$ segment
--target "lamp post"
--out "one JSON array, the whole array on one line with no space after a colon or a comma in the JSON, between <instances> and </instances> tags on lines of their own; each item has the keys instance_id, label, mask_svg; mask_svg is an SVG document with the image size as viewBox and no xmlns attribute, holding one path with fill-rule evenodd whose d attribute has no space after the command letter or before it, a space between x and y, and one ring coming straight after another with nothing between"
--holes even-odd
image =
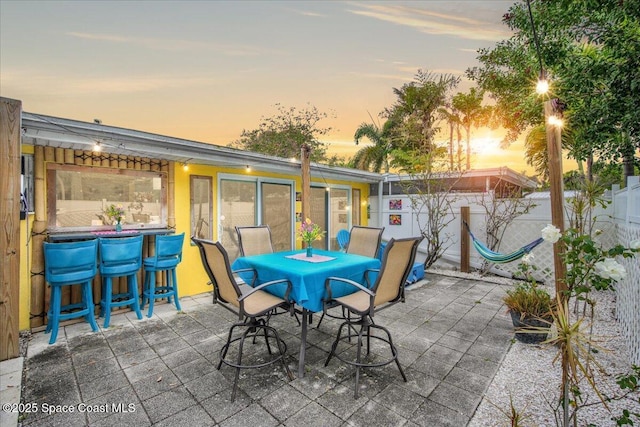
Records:
<instances>
[{"instance_id":1,"label":"lamp post","mask_svg":"<svg viewBox=\"0 0 640 427\"><path fill-rule=\"evenodd\" d=\"M544 104L544 114L547 144L549 176L551 211L552 224L562 232L564 232L564 193L562 175L562 157L561 134L562 125L560 104L557 99L547 99ZM554 244L554 271L556 295L564 301L566 297L566 267L562 258L563 249L563 242L559 241ZM539 79L536 86L536 91L539 95L548 97L549 85L543 65L536 29L530 4L530 0L526 0L540 70Z\"/></svg>"},{"instance_id":2,"label":"lamp post","mask_svg":"<svg viewBox=\"0 0 640 427\"><path fill-rule=\"evenodd\" d=\"M557 105L557 100L547 100L544 104L544 109L546 133L548 157L551 211L552 224L563 233L564 231L564 192L562 176L562 153L561 138L562 122L559 109ZM555 285L556 293L562 300L566 300L566 266L562 257L564 246L563 242L560 240L553 245L554 259L554 267Z\"/></svg>"}]
</instances>

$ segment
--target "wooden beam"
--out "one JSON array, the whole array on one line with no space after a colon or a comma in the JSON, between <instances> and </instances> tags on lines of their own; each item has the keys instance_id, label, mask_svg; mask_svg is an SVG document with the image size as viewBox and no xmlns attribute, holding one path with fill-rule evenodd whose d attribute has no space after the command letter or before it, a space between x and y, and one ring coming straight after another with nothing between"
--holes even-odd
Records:
<instances>
[{"instance_id":1,"label":"wooden beam","mask_svg":"<svg viewBox=\"0 0 640 427\"><path fill-rule=\"evenodd\" d=\"M468 273L470 272L470 242L469 235L463 222L470 224L470 206L461 206L461 218L460 229L461 237L460 241L461 245L461 259L460 264L461 272Z\"/></svg>"},{"instance_id":2,"label":"wooden beam","mask_svg":"<svg viewBox=\"0 0 640 427\"><path fill-rule=\"evenodd\" d=\"M0 254L2 254L2 267L0 271L0 360L5 360L17 357L19 352L20 250L20 233L21 147L21 118L22 106L21 101L5 98L0 98L0 162L2 166L0 170L0 186L3 190L0 197L0 218L2 218L2 233L0 233Z\"/></svg>"},{"instance_id":3,"label":"wooden beam","mask_svg":"<svg viewBox=\"0 0 640 427\"><path fill-rule=\"evenodd\" d=\"M552 224L563 233L564 229L564 196L562 164L561 126L554 124L549 124L549 118L557 114L553 105L553 101L549 100L544 103L544 109L547 143L549 175L551 211ZM556 294L563 299L566 297L565 292L567 290L566 281L566 267L562 257L564 250L563 242L559 241L553 246L554 258L554 270Z\"/></svg>"},{"instance_id":4,"label":"wooden beam","mask_svg":"<svg viewBox=\"0 0 640 427\"><path fill-rule=\"evenodd\" d=\"M311 150L308 144L303 144L301 151L301 169L302 191L302 218L303 222L305 219L310 217L310 202L311 196L310 173L310 154Z\"/></svg>"}]
</instances>

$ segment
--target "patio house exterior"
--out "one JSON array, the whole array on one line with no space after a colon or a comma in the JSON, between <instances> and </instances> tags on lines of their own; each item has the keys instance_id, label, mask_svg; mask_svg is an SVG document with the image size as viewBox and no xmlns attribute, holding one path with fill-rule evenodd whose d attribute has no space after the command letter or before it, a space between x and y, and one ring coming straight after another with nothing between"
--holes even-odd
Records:
<instances>
[{"instance_id":1,"label":"patio house exterior","mask_svg":"<svg viewBox=\"0 0 640 427\"><path fill-rule=\"evenodd\" d=\"M40 330L44 328L49 301L49 292L42 273L44 265L42 241L65 241L90 237L95 232L110 232L115 227L103 213L112 204L124 208L123 231L135 230L145 235L143 256L152 255L155 235L166 233L186 233L182 261L177 269L181 297L211 291L196 247L190 243L189 236L221 241L233 259L238 255L235 226L265 224L270 225L276 250L287 250L301 247L295 236L296 225L301 219L301 162L199 142L93 123L21 112L22 189L28 208L20 223L21 235L19 329ZM327 231L327 238L318 247L337 249L336 231L359 224L366 225L370 184L381 181L382 175L351 169L312 164L310 168L311 180L311 219ZM98 276L94 281L94 303L100 300L100 280ZM69 301L80 296L73 294L65 296Z\"/></svg>"}]
</instances>

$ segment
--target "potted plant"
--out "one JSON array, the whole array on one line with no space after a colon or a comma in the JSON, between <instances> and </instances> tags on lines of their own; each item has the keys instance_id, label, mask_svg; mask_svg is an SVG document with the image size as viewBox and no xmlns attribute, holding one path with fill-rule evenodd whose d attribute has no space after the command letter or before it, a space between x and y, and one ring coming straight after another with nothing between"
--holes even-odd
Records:
<instances>
[{"instance_id":1,"label":"potted plant","mask_svg":"<svg viewBox=\"0 0 640 427\"><path fill-rule=\"evenodd\" d=\"M529 265L524 262L520 264L520 269L525 275L527 281L517 284L514 289L508 290L503 298L503 301L507 308L511 316L513 324L516 329L515 335L518 340L525 343L539 343L545 340L547 337L548 330L553 322L552 310L553 306L553 300L546 290L539 288L535 280L530 273Z\"/></svg>"}]
</instances>

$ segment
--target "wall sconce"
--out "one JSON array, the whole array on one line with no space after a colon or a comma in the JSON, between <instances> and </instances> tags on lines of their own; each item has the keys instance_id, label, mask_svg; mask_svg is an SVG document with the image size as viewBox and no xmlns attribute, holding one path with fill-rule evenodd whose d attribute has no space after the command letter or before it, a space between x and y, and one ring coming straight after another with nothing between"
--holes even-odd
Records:
<instances>
[{"instance_id":1,"label":"wall sconce","mask_svg":"<svg viewBox=\"0 0 640 427\"><path fill-rule=\"evenodd\" d=\"M246 171L247 173L251 172L251 167L248 165L246 165L245 169L245 173Z\"/></svg>"},{"instance_id":2,"label":"wall sconce","mask_svg":"<svg viewBox=\"0 0 640 427\"><path fill-rule=\"evenodd\" d=\"M100 142L98 141L94 143L93 150L93 151L98 152L102 151L102 147Z\"/></svg>"},{"instance_id":3,"label":"wall sconce","mask_svg":"<svg viewBox=\"0 0 640 427\"><path fill-rule=\"evenodd\" d=\"M183 170L184 172L185 170L185 172L189 170L189 164L186 162L184 162L182 166Z\"/></svg>"}]
</instances>

